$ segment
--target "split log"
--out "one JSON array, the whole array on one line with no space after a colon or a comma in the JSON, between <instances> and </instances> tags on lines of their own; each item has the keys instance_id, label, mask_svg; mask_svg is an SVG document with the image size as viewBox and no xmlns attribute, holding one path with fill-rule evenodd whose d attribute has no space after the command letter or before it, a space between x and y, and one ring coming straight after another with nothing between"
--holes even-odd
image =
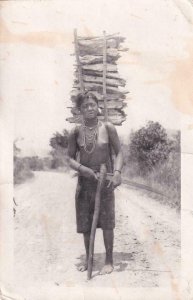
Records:
<instances>
[{"instance_id":1,"label":"split log","mask_svg":"<svg viewBox=\"0 0 193 300\"><path fill-rule=\"evenodd\" d=\"M97 77L103 77L103 73L101 71L91 70L82 70L82 74L85 75ZM123 80L122 79L119 74L118 71L113 73L111 72L107 72L106 75L107 78L112 78L119 79ZM77 72L77 71L73 73L75 74L73 75L78 76Z\"/></svg>"},{"instance_id":2,"label":"split log","mask_svg":"<svg viewBox=\"0 0 193 300\"><path fill-rule=\"evenodd\" d=\"M126 105L126 103L122 100L110 100L108 101L107 99L107 108L110 109L121 109L125 107ZM104 108L104 103L103 101L99 101L98 104L100 108Z\"/></svg>"},{"instance_id":3,"label":"split log","mask_svg":"<svg viewBox=\"0 0 193 300\"><path fill-rule=\"evenodd\" d=\"M107 101L120 101L126 99L126 95L124 94L118 94L120 95L112 94L107 94L106 99L107 97ZM77 95L80 93L80 90L73 90L71 93L71 101L73 102L77 101L76 100ZM98 101L103 101L103 95L95 91L92 91L93 94L97 97Z\"/></svg>"},{"instance_id":4,"label":"split log","mask_svg":"<svg viewBox=\"0 0 193 300\"><path fill-rule=\"evenodd\" d=\"M84 70L96 71L103 72L103 64L94 64L92 65L83 65L82 68ZM117 72L117 65L109 64L107 64L107 72Z\"/></svg>"},{"instance_id":5,"label":"split log","mask_svg":"<svg viewBox=\"0 0 193 300\"><path fill-rule=\"evenodd\" d=\"M106 84L109 86L116 87L120 86L124 87L126 83L125 80L121 79L114 79L106 78ZM83 78L83 82L94 83L100 83L100 85L103 81L103 78L102 77L98 77L83 75L82 80ZM78 78L75 82L75 83L79 83L79 82Z\"/></svg>"},{"instance_id":6,"label":"split log","mask_svg":"<svg viewBox=\"0 0 193 300\"><path fill-rule=\"evenodd\" d=\"M126 95L120 92L119 95L114 94L110 93L106 95L107 101L108 101L112 100L117 101L124 99L126 99ZM71 91L71 100L74 102L77 96L80 92L80 89L75 89ZM98 101L103 101L103 96L102 94L97 92L98 91L92 91L93 94L97 97Z\"/></svg>"},{"instance_id":7,"label":"split log","mask_svg":"<svg viewBox=\"0 0 193 300\"><path fill-rule=\"evenodd\" d=\"M103 39L103 37L99 36L91 36L83 37L79 36L78 39L80 41L84 40L95 41L102 41ZM118 34L120 33L116 33L114 34L106 35L106 38L107 40L112 39L119 40L120 42L124 42L125 40L126 39Z\"/></svg>"},{"instance_id":8,"label":"split log","mask_svg":"<svg viewBox=\"0 0 193 300\"><path fill-rule=\"evenodd\" d=\"M117 108L111 109L108 108L108 114L109 118L111 115L112 117L115 116L121 116L125 117L126 116L125 112L121 109L115 109ZM102 109L101 115L104 115L104 109Z\"/></svg>"},{"instance_id":9,"label":"split log","mask_svg":"<svg viewBox=\"0 0 193 300\"><path fill-rule=\"evenodd\" d=\"M80 47L91 48L89 49L103 47L103 39L94 40L90 40L86 39L88 40L78 40L78 43ZM116 48L118 49L120 44L124 41L120 40L122 39L117 37L116 39L114 38L106 39L107 47L108 48Z\"/></svg>"},{"instance_id":10,"label":"split log","mask_svg":"<svg viewBox=\"0 0 193 300\"><path fill-rule=\"evenodd\" d=\"M110 122L114 124L114 125L121 126L124 121L126 120L126 115L125 117L121 116L109 116L109 118L108 118Z\"/></svg>"},{"instance_id":11,"label":"split log","mask_svg":"<svg viewBox=\"0 0 193 300\"><path fill-rule=\"evenodd\" d=\"M81 57L80 56L80 61L82 65L96 64L104 62L103 61L103 57L99 55L86 55ZM120 55L118 54L117 56L111 57L113 56L108 56L107 58L107 62L111 64L115 64L117 59L119 59Z\"/></svg>"},{"instance_id":12,"label":"split log","mask_svg":"<svg viewBox=\"0 0 193 300\"><path fill-rule=\"evenodd\" d=\"M74 116L66 118L66 121L69 121L71 123L78 123L78 124L82 123L83 120L81 115L74 115Z\"/></svg>"},{"instance_id":13,"label":"split log","mask_svg":"<svg viewBox=\"0 0 193 300\"><path fill-rule=\"evenodd\" d=\"M103 86L101 84L93 83L84 82L84 84L85 90L90 91L96 91L102 94L103 90ZM118 98L123 94L127 94L129 92L127 91L120 91L118 88L110 86L107 86L107 95L108 93L111 94L116 94ZM73 88L79 88L79 85L75 83L74 84Z\"/></svg>"},{"instance_id":14,"label":"split log","mask_svg":"<svg viewBox=\"0 0 193 300\"><path fill-rule=\"evenodd\" d=\"M81 115L80 114L80 112L77 107L72 107L71 109L71 113L75 116Z\"/></svg>"},{"instance_id":15,"label":"split log","mask_svg":"<svg viewBox=\"0 0 193 300\"><path fill-rule=\"evenodd\" d=\"M87 48L80 46L80 53L79 51L80 55L80 56L91 55L98 55L103 56L103 47L97 47L96 49L91 47L92 48ZM111 57L115 57L119 56L119 51L117 49L113 48L108 48L107 51L107 56Z\"/></svg>"}]
</instances>

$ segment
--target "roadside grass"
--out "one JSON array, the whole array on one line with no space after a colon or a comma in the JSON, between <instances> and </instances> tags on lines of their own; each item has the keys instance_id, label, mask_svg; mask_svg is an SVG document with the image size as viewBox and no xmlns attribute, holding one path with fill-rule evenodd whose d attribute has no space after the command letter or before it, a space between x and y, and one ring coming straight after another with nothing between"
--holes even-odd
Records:
<instances>
[{"instance_id":1,"label":"roadside grass","mask_svg":"<svg viewBox=\"0 0 193 300\"><path fill-rule=\"evenodd\" d=\"M14 184L20 184L29 179L33 177L34 177L34 175L32 171L30 169L29 165L26 161L19 157L15 158L14 159Z\"/></svg>"},{"instance_id":2,"label":"roadside grass","mask_svg":"<svg viewBox=\"0 0 193 300\"><path fill-rule=\"evenodd\" d=\"M124 165L123 172L123 177L125 177L130 181L145 185L151 188L156 193L151 193L151 197L178 210L179 211L181 207L181 169L180 152L171 152L167 160L163 163L153 168L152 171L144 175L144 173L140 171L136 163L130 161ZM143 190L143 191L149 194L149 191Z\"/></svg>"}]
</instances>

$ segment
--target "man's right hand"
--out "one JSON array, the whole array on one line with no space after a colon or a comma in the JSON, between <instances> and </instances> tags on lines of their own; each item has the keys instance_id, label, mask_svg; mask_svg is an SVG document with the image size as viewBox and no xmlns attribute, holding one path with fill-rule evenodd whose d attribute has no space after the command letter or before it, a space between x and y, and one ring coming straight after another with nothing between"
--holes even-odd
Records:
<instances>
[{"instance_id":1,"label":"man's right hand","mask_svg":"<svg viewBox=\"0 0 193 300\"><path fill-rule=\"evenodd\" d=\"M91 178L98 180L97 174L91 169L85 166L81 165L79 169L80 174L85 177L88 178L92 179Z\"/></svg>"}]
</instances>

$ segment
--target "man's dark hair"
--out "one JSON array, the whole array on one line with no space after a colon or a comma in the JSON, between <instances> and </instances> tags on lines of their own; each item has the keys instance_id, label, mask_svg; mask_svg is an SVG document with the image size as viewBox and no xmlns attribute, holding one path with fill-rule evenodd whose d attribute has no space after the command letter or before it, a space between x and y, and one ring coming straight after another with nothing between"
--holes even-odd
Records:
<instances>
[{"instance_id":1,"label":"man's dark hair","mask_svg":"<svg viewBox=\"0 0 193 300\"><path fill-rule=\"evenodd\" d=\"M98 100L96 96L91 92L90 91L86 91L86 92L79 93L76 98L76 106L79 110L84 100L87 99L92 98L96 103L98 106Z\"/></svg>"}]
</instances>

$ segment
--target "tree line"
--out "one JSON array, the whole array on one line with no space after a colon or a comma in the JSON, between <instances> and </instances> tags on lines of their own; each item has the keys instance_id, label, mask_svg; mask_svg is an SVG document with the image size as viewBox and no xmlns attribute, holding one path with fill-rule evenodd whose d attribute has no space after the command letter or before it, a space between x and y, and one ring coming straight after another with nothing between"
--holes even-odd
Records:
<instances>
[{"instance_id":1,"label":"tree line","mask_svg":"<svg viewBox=\"0 0 193 300\"><path fill-rule=\"evenodd\" d=\"M133 180L153 186L157 188L173 199L174 206L180 206L180 135L180 131L169 132L158 122L149 121L146 125L135 131L132 131L127 142L122 143L124 158L123 176ZM14 142L14 180L16 184L24 181L24 180L33 176L33 171L48 170L66 170L68 167L68 160L67 153L69 133L65 128L62 132L55 132L50 138L49 143L51 150L47 157L41 158L37 156L29 157L20 157L20 150Z\"/></svg>"}]
</instances>

